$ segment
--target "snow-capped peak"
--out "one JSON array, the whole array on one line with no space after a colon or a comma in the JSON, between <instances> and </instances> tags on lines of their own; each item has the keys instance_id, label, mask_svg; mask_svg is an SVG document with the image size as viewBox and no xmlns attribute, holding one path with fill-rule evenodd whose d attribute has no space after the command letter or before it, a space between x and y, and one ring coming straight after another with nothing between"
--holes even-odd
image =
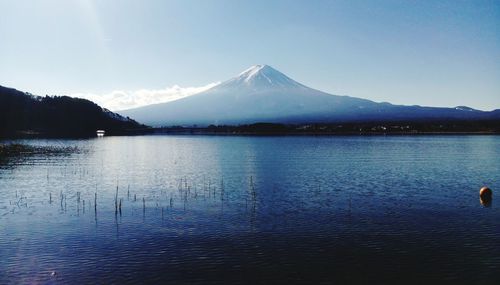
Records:
<instances>
[{"instance_id":1,"label":"snow-capped peak","mask_svg":"<svg viewBox=\"0 0 500 285\"><path fill-rule=\"evenodd\" d=\"M268 88L289 88L304 87L301 84L293 80L277 70L268 65L262 64L258 64L260 65L255 65L247 69L242 72L236 77L225 82L220 86L235 86L237 85L242 86L242 85L250 87L253 89Z\"/></svg>"},{"instance_id":2,"label":"snow-capped peak","mask_svg":"<svg viewBox=\"0 0 500 285\"><path fill-rule=\"evenodd\" d=\"M248 79L256 75L261 70L266 67L268 67L267 65L263 65L259 64L260 65L255 65L245 70L238 75L239 78L243 77L247 79Z\"/></svg>"}]
</instances>

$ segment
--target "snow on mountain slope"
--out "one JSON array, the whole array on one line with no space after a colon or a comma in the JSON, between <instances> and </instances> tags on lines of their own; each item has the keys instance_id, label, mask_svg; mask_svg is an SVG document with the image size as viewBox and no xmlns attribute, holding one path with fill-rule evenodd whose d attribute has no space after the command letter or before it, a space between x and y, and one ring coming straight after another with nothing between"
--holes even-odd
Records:
<instances>
[{"instance_id":1,"label":"snow on mountain slope","mask_svg":"<svg viewBox=\"0 0 500 285\"><path fill-rule=\"evenodd\" d=\"M255 65L242 72L238 76L227 81L222 83L219 87L222 88L240 88L244 86L247 86L255 90L272 89L279 89L302 88L308 88L291 79L282 73L278 71L267 65Z\"/></svg>"},{"instance_id":2,"label":"snow on mountain slope","mask_svg":"<svg viewBox=\"0 0 500 285\"><path fill-rule=\"evenodd\" d=\"M331 95L305 86L291 79L282 73L267 65L256 65L242 72L236 77L226 81L204 92L172 102L122 111L121 114L129 116L147 124L156 125L193 124L230 124L247 123L257 121L286 121L286 118L309 116L313 115L323 117L335 110L340 111L341 108L365 108L372 107L377 104L368 100Z\"/></svg>"},{"instance_id":3,"label":"snow on mountain slope","mask_svg":"<svg viewBox=\"0 0 500 285\"><path fill-rule=\"evenodd\" d=\"M203 92L171 102L153 105L122 111L120 113L152 126L227 124L239 124L261 122L297 123L306 122L339 122L371 120L396 120L419 119L454 118L477 116L476 112L471 112L462 108L437 108L414 106L399 106L386 103L376 103L369 100L345 96L332 95L304 86L268 65L255 65L244 71L237 76Z\"/></svg>"}]
</instances>

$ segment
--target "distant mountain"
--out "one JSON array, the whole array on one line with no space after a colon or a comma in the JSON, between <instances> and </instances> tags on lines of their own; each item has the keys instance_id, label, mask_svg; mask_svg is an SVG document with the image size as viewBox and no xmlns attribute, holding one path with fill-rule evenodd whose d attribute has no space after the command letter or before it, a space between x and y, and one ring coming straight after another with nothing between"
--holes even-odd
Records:
<instances>
[{"instance_id":1,"label":"distant mountain","mask_svg":"<svg viewBox=\"0 0 500 285\"><path fill-rule=\"evenodd\" d=\"M105 130L109 134L115 134L122 133L126 131L144 127L135 121L104 109L92 102L84 99L73 98L65 96L52 96L40 97L14 89L0 86L0 137L13 136L23 133L29 133L60 136L80 136L95 135L97 129Z\"/></svg>"},{"instance_id":2,"label":"distant mountain","mask_svg":"<svg viewBox=\"0 0 500 285\"><path fill-rule=\"evenodd\" d=\"M237 76L201 93L185 98L170 102L121 111L120 114L132 117L142 123L157 126L179 125L242 124L260 122L285 123L306 123L321 122L325 123L344 122L380 121L470 120L489 119L500 119L499 111L485 112L462 106L454 108L442 108L394 105L387 103L377 103L369 100L345 96L333 95L310 88L293 80L282 73L267 65L256 65L244 71Z\"/></svg>"}]
</instances>

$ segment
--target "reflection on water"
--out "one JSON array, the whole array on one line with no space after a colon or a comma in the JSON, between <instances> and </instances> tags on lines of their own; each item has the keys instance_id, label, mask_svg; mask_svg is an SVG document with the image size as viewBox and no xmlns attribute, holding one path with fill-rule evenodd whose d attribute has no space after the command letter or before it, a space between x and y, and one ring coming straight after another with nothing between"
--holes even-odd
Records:
<instances>
[{"instance_id":1,"label":"reflection on water","mask_svg":"<svg viewBox=\"0 0 500 285\"><path fill-rule=\"evenodd\" d=\"M500 212L493 202L486 208L477 203L477 191L483 184L500 190L500 138L493 136L373 137L261 137L145 136L141 137L109 137L87 140L34 140L20 142L39 146L76 147L75 151L64 155L35 154L1 160L0 172L0 283L156 283L161 281L176 283L288 283L292 282L389 283L417 283L437 281L448 283L494 283L500 268Z\"/></svg>"},{"instance_id":2,"label":"reflection on water","mask_svg":"<svg viewBox=\"0 0 500 285\"><path fill-rule=\"evenodd\" d=\"M487 199L489 198L480 198L480 201L481 205L485 206L486 207L490 207L492 202L492 199L491 198Z\"/></svg>"}]
</instances>

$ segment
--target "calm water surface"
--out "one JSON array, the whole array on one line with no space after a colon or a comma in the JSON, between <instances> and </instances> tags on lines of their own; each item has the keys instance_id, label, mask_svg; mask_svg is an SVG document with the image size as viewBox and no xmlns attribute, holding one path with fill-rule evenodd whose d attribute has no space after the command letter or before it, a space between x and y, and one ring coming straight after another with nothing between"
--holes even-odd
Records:
<instances>
[{"instance_id":1,"label":"calm water surface","mask_svg":"<svg viewBox=\"0 0 500 285\"><path fill-rule=\"evenodd\" d=\"M109 137L85 140L34 140L16 141L24 144L55 146L78 146L74 151L0 158L0 284L85 284L166 283L363 283L376 284L399 283L500 284L500 198L485 207L479 202L478 191L481 186L488 185L496 196L500 196L500 136L330 137L229 137L207 136L141 136L137 137Z\"/></svg>"}]
</instances>

